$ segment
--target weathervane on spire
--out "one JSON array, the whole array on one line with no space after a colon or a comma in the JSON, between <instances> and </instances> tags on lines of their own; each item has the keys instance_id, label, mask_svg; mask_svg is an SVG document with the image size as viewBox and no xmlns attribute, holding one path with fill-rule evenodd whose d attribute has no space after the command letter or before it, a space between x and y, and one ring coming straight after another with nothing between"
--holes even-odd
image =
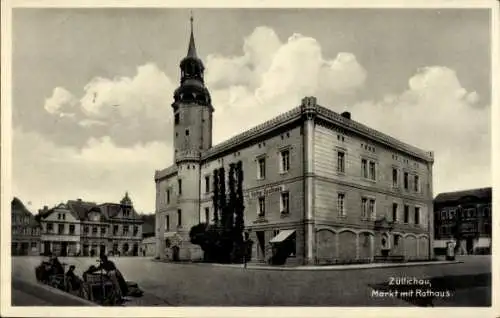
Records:
<instances>
[{"instance_id":1,"label":"weathervane on spire","mask_svg":"<svg viewBox=\"0 0 500 318\"><path fill-rule=\"evenodd\" d=\"M193 30L193 14L191 9L190 11L190 22L191 28L190 37L190 41L188 49L188 57L197 57L195 44Z\"/></svg>"}]
</instances>

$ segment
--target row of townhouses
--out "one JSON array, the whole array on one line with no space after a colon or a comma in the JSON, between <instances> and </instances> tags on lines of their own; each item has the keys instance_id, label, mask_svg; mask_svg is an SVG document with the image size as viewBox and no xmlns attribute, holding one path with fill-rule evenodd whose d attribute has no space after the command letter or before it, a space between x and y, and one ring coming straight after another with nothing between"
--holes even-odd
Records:
<instances>
[{"instance_id":1,"label":"row of townhouses","mask_svg":"<svg viewBox=\"0 0 500 318\"><path fill-rule=\"evenodd\" d=\"M12 202L12 242L11 246L13 255L47 255L53 253L62 256L96 256L101 253L128 256L137 256L142 254L142 230L143 220L135 210L127 192L120 203L108 203L98 204L79 200L70 200L66 203L62 203L52 208L45 207L38 211L38 215L32 215L19 199L15 198Z\"/></svg>"}]
</instances>

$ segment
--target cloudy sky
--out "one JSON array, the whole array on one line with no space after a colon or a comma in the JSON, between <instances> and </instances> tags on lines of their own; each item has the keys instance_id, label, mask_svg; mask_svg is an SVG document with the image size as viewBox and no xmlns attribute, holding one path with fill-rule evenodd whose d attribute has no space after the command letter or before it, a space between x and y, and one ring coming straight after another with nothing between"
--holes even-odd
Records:
<instances>
[{"instance_id":1,"label":"cloudy sky","mask_svg":"<svg viewBox=\"0 0 500 318\"><path fill-rule=\"evenodd\" d=\"M338 112L350 110L354 119L424 149L435 151L434 193L491 185L490 141L491 75L489 12L485 10L305 9L301 10L263 9L194 9L196 47L206 66L206 81L215 107L214 138L218 142L296 106L304 95L317 95L319 104ZM155 196L154 171L172 164L172 94L179 81L179 61L186 54L189 32L189 11L182 9L15 9L13 16L13 194L31 203L31 210L75 198L98 202L116 202L128 191L138 210L147 213L154 212Z\"/></svg>"}]
</instances>

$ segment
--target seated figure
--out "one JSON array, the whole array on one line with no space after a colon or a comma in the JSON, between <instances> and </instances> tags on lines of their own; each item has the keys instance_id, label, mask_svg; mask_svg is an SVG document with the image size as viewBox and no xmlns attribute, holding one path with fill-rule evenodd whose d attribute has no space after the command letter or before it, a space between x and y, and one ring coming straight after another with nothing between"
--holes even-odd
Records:
<instances>
[{"instance_id":1,"label":"seated figure","mask_svg":"<svg viewBox=\"0 0 500 318\"><path fill-rule=\"evenodd\" d=\"M69 289L69 290L74 291L79 290L82 286L82 281L80 277L79 277L74 273L75 267L74 265L71 265L66 273L66 277Z\"/></svg>"}]
</instances>

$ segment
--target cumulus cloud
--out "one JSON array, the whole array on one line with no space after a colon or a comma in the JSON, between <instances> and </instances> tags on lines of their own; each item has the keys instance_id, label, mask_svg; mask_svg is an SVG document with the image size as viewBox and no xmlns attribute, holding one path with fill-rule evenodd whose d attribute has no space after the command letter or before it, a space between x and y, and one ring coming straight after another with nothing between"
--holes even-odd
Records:
<instances>
[{"instance_id":1,"label":"cumulus cloud","mask_svg":"<svg viewBox=\"0 0 500 318\"><path fill-rule=\"evenodd\" d=\"M62 201L79 198L99 202L118 202L123 196L125 191L129 191L136 207L145 212L154 213L155 189L153 178L155 169L163 167L170 157L171 149L163 143L152 142L132 147L119 147L108 137L90 139L82 149L57 145L38 133L15 129L13 135L13 195L20 195L25 200L33 202L33 206L37 207L56 204Z\"/></svg>"},{"instance_id":2,"label":"cumulus cloud","mask_svg":"<svg viewBox=\"0 0 500 318\"><path fill-rule=\"evenodd\" d=\"M109 136L121 144L126 145L133 145L137 142L145 142L154 140L171 141L169 123L172 119L172 111L170 106L175 85L156 65L149 63L137 68L136 74L132 77L118 77L111 79L99 77L92 79L84 88L84 95L78 100L69 92L63 88L56 88L52 97L47 100L45 108L49 114L63 116L66 109L71 105L77 122L80 127L91 129L96 136Z\"/></svg>"},{"instance_id":3,"label":"cumulus cloud","mask_svg":"<svg viewBox=\"0 0 500 318\"><path fill-rule=\"evenodd\" d=\"M77 101L73 94L65 89L61 87L55 87L51 97L45 100L44 109L50 114L56 114L62 117L67 116L73 116L74 107L77 105Z\"/></svg>"},{"instance_id":4,"label":"cumulus cloud","mask_svg":"<svg viewBox=\"0 0 500 318\"><path fill-rule=\"evenodd\" d=\"M353 119L421 148L435 151L434 183L436 191L446 191L463 188L478 187L491 185L491 142L490 107L475 107L480 99L476 92L468 92L460 83L455 72L449 68L438 66L421 68L409 79L408 89L398 95L388 95L380 101L367 101L356 104L349 108L353 115Z\"/></svg>"}]
</instances>

